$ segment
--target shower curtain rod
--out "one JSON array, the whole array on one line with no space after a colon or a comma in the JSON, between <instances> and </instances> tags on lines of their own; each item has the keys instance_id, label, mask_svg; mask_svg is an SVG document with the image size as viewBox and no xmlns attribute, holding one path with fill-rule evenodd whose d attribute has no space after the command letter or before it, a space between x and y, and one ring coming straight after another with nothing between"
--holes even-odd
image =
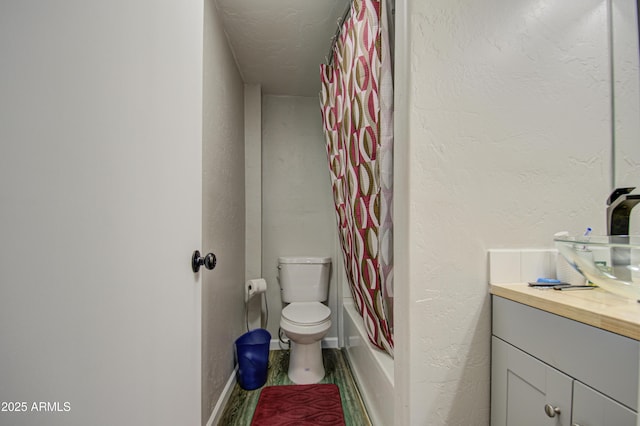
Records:
<instances>
[{"instance_id":1,"label":"shower curtain rod","mask_svg":"<svg viewBox=\"0 0 640 426\"><path fill-rule=\"evenodd\" d=\"M329 51L327 56L325 59L328 66L332 65L334 55L333 54L334 48L338 40L338 37L341 31L342 26L348 17L350 13L352 0L349 0L346 8L341 18L337 22L337 27L336 31L331 39L331 43Z\"/></svg>"}]
</instances>

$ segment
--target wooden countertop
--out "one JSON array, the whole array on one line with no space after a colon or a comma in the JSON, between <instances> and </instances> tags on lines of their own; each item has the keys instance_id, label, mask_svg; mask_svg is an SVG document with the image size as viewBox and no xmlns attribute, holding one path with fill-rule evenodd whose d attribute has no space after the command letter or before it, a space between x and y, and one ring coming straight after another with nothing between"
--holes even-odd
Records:
<instances>
[{"instance_id":1,"label":"wooden countertop","mask_svg":"<svg viewBox=\"0 0 640 426\"><path fill-rule=\"evenodd\" d=\"M640 341L640 303L607 292L599 288L592 290L560 291L549 289L534 288L525 283L515 283L513 284L490 284L490 290L491 294L505 298L602 329L628 337Z\"/></svg>"}]
</instances>

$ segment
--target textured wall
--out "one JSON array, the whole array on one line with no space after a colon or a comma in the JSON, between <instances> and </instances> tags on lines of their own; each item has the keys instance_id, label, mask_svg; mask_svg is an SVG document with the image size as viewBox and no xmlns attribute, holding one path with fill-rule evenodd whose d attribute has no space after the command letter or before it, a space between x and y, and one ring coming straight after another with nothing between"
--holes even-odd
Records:
<instances>
[{"instance_id":1,"label":"textured wall","mask_svg":"<svg viewBox=\"0 0 640 426\"><path fill-rule=\"evenodd\" d=\"M269 322L268 328L273 337L277 339L281 308L280 290L277 279L277 258L281 256L334 256L335 217L318 100L318 98L265 96L263 100L263 129L262 134L263 165L262 197L263 201L262 252L262 275L268 282ZM330 304L333 323L327 337L337 337L337 287L333 278L330 289ZM335 264L331 275L335 276Z\"/></svg>"},{"instance_id":2,"label":"textured wall","mask_svg":"<svg viewBox=\"0 0 640 426\"><path fill-rule=\"evenodd\" d=\"M203 140L203 239L202 248L205 253L212 251L218 256L218 264L215 270L203 272L202 341L202 419L204 424L208 420L213 408L234 368L234 340L243 333L244 311L245 240L244 121L243 84L229 48L215 9L210 1L205 1Z\"/></svg>"},{"instance_id":3,"label":"textured wall","mask_svg":"<svg viewBox=\"0 0 640 426\"><path fill-rule=\"evenodd\" d=\"M396 290L398 294L397 327L402 328L398 341L397 416L406 425L485 425L489 424L490 306L487 290L487 248L552 247L552 234L560 229L578 232L588 226L604 232L604 203L610 188L610 106L605 2L594 0L575 2L516 0L434 0L398 2L399 16L408 15L407 34L398 33L400 44L407 37L408 78L399 81L399 111L406 111L407 129L401 131L395 148L408 163L398 170L396 216L398 224L396 257L401 271L397 271Z\"/></svg>"}]
</instances>

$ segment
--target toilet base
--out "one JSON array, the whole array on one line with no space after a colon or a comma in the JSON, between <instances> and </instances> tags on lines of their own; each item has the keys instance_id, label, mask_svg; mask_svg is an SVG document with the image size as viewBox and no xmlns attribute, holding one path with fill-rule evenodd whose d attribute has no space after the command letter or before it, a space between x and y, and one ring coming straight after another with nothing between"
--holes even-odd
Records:
<instances>
[{"instance_id":1,"label":"toilet base","mask_svg":"<svg viewBox=\"0 0 640 426\"><path fill-rule=\"evenodd\" d=\"M323 361L321 345L321 341L317 341L309 344L301 344L290 340L291 345L289 361L288 376L295 384L312 384L317 383L325 377L325 371Z\"/></svg>"}]
</instances>

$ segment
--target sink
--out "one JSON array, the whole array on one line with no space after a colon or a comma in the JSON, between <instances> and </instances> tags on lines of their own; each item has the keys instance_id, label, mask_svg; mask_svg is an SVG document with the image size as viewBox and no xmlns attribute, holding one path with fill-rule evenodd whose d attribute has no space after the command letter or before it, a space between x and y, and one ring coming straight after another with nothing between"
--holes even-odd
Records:
<instances>
[{"instance_id":1,"label":"sink","mask_svg":"<svg viewBox=\"0 0 640 426\"><path fill-rule=\"evenodd\" d=\"M640 301L640 236L558 236L554 238L555 245L563 257L579 272L592 283L609 292L631 299Z\"/></svg>"}]
</instances>

